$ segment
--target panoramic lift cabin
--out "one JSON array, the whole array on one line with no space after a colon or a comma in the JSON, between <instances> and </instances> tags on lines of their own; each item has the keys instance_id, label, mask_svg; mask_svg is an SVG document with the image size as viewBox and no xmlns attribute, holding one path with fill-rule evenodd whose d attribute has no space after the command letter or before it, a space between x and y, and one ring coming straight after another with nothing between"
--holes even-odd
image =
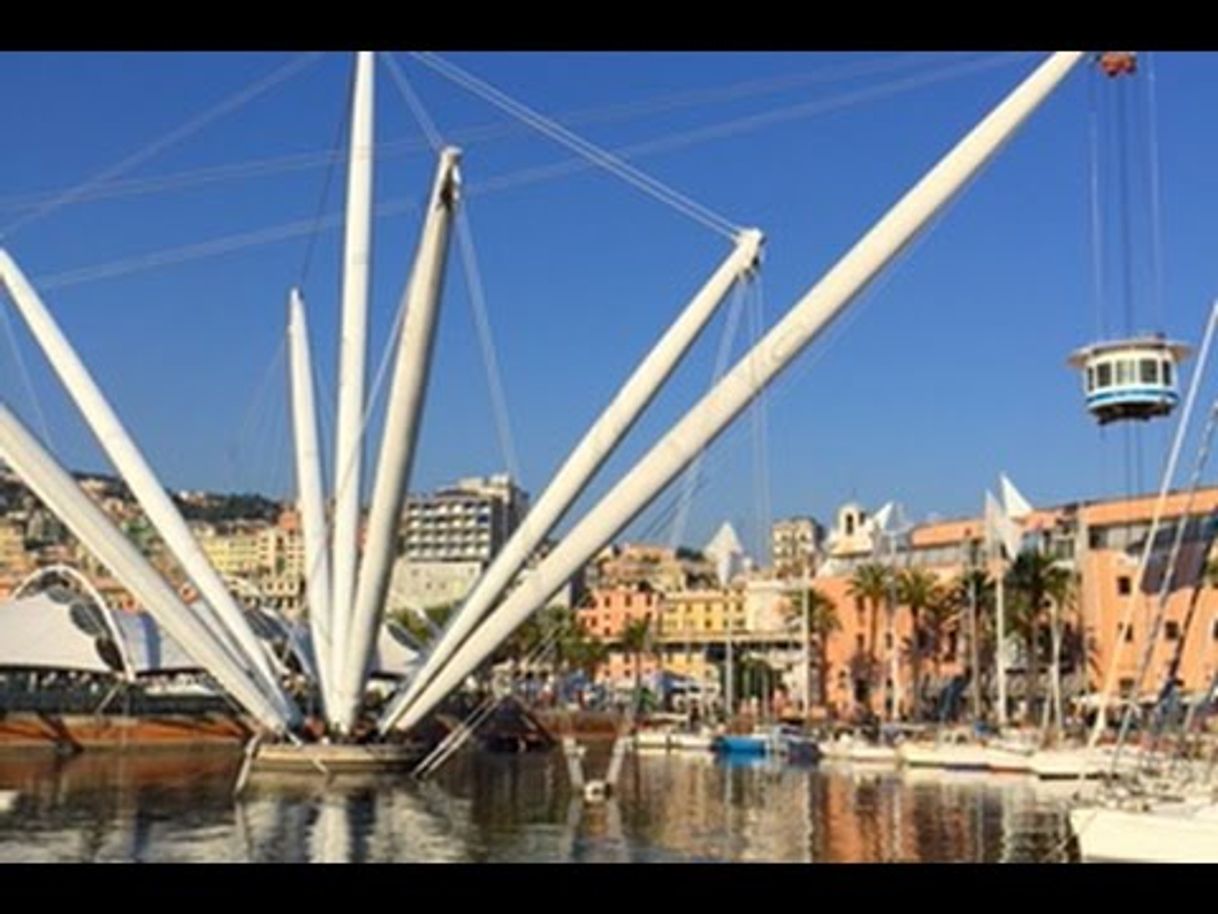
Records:
<instances>
[{"instance_id":1,"label":"panoramic lift cabin","mask_svg":"<svg viewBox=\"0 0 1218 914\"><path fill-rule=\"evenodd\" d=\"M1167 340L1160 335L1123 340L1099 342L1082 348L1071 355L1069 365L1082 370L1087 408L1102 425L1119 420L1136 419L1145 420L1170 414L1180 400L1177 389L1178 365L1187 358L1191 350L1187 345Z\"/></svg>"}]
</instances>

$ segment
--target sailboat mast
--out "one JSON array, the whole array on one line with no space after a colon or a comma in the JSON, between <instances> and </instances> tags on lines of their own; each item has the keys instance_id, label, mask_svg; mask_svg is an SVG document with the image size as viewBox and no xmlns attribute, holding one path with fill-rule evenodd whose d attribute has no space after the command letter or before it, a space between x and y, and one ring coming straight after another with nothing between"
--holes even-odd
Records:
<instances>
[{"instance_id":1,"label":"sailboat mast","mask_svg":"<svg viewBox=\"0 0 1218 914\"><path fill-rule=\"evenodd\" d=\"M346 204L342 286L341 327L334 462L335 498L332 544L332 595L331 604L332 676L342 681L356 577L362 474L362 438L365 401L368 290L371 254L371 216L373 165L374 52L357 52L353 91Z\"/></svg>"}]
</instances>

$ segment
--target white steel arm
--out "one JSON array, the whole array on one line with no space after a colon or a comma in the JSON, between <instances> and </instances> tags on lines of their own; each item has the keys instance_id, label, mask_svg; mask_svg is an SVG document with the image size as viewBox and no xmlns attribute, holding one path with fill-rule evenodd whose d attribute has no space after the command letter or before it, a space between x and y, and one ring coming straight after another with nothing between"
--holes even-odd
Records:
<instances>
[{"instance_id":1,"label":"white steel arm","mask_svg":"<svg viewBox=\"0 0 1218 914\"><path fill-rule=\"evenodd\" d=\"M353 94L346 205L336 435L333 467L335 502L332 536L331 675L337 683L341 680L356 578L363 456L362 452L368 295L371 249L371 215L373 168L374 52L358 52Z\"/></svg>"},{"instance_id":2,"label":"white steel arm","mask_svg":"<svg viewBox=\"0 0 1218 914\"><path fill-rule=\"evenodd\" d=\"M323 704L326 709L332 706L334 685L330 669L333 646L331 642L331 585L324 489L308 328L303 302L298 289L292 289L289 298L289 319L288 326L292 407L297 493L304 544L306 593L308 602L309 622Z\"/></svg>"},{"instance_id":3,"label":"white steel arm","mask_svg":"<svg viewBox=\"0 0 1218 914\"><path fill-rule=\"evenodd\" d=\"M459 191L459 149L447 148L441 151L413 268L404 292L405 308L387 406L355 602L346 645L339 648L347 653L340 682L336 725L344 732L352 728L365 684L365 678L382 620L384 604L396 548L399 519L409 481L430 366L452 221Z\"/></svg>"}]
</instances>

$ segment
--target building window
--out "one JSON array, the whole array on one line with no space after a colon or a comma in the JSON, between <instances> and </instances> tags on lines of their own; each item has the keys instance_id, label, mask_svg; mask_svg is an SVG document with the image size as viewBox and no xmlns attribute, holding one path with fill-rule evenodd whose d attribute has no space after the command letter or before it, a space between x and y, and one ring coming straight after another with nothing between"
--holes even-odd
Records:
<instances>
[{"instance_id":1,"label":"building window","mask_svg":"<svg viewBox=\"0 0 1218 914\"><path fill-rule=\"evenodd\" d=\"M1131 678L1122 678L1119 682L1119 692L1124 697L1128 697L1132 695L1134 687L1134 680Z\"/></svg>"},{"instance_id":2,"label":"building window","mask_svg":"<svg viewBox=\"0 0 1218 914\"><path fill-rule=\"evenodd\" d=\"M1179 640L1180 634L1180 630L1179 623L1174 621L1167 621L1165 624L1165 639L1173 641Z\"/></svg>"},{"instance_id":3,"label":"building window","mask_svg":"<svg viewBox=\"0 0 1218 914\"><path fill-rule=\"evenodd\" d=\"M1120 576L1117 581L1117 586L1118 594L1122 596L1127 596L1131 594L1131 578L1128 576Z\"/></svg>"},{"instance_id":4,"label":"building window","mask_svg":"<svg viewBox=\"0 0 1218 914\"><path fill-rule=\"evenodd\" d=\"M1124 633L1124 640L1128 643L1133 641L1133 625L1125 626Z\"/></svg>"}]
</instances>

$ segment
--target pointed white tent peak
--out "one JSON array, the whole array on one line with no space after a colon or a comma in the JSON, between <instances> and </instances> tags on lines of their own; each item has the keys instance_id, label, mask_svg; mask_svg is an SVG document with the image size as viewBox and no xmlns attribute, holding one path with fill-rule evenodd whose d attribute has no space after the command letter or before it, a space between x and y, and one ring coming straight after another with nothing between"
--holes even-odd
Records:
<instances>
[{"instance_id":1,"label":"pointed white tent peak","mask_svg":"<svg viewBox=\"0 0 1218 914\"><path fill-rule=\"evenodd\" d=\"M725 521L704 548L704 553L709 556L716 557L726 554L739 555L744 554L744 549L736 532L731 523Z\"/></svg>"},{"instance_id":2,"label":"pointed white tent peak","mask_svg":"<svg viewBox=\"0 0 1218 914\"><path fill-rule=\"evenodd\" d=\"M1020 549L1021 534L1019 528L1007 514L995 496L988 489L985 494L985 506L984 517L985 537L987 549L991 549L1001 544L1009 559L1014 559Z\"/></svg>"},{"instance_id":3,"label":"pointed white tent peak","mask_svg":"<svg viewBox=\"0 0 1218 914\"><path fill-rule=\"evenodd\" d=\"M889 526L897 506L891 501L884 504L880 509L875 512L867 522L867 529L871 534L886 532L889 530Z\"/></svg>"},{"instance_id":4,"label":"pointed white tent peak","mask_svg":"<svg viewBox=\"0 0 1218 914\"><path fill-rule=\"evenodd\" d=\"M740 539L730 522L724 522L715 535L703 550L704 554L715 561L717 574L721 584L726 586L741 568L746 557Z\"/></svg>"},{"instance_id":5,"label":"pointed white tent peak","mask_svg":"<svg viewBox=\"0 0 1218 914\"><path fill-rule=\"evenodd\" d=\"M1020 520L1032 513L1033 509L1031 505L1015 486L1004 472L1000 477L1000 481L1002 500L1006 515L1013 520Z\"/></svg>"}]
</instances>

